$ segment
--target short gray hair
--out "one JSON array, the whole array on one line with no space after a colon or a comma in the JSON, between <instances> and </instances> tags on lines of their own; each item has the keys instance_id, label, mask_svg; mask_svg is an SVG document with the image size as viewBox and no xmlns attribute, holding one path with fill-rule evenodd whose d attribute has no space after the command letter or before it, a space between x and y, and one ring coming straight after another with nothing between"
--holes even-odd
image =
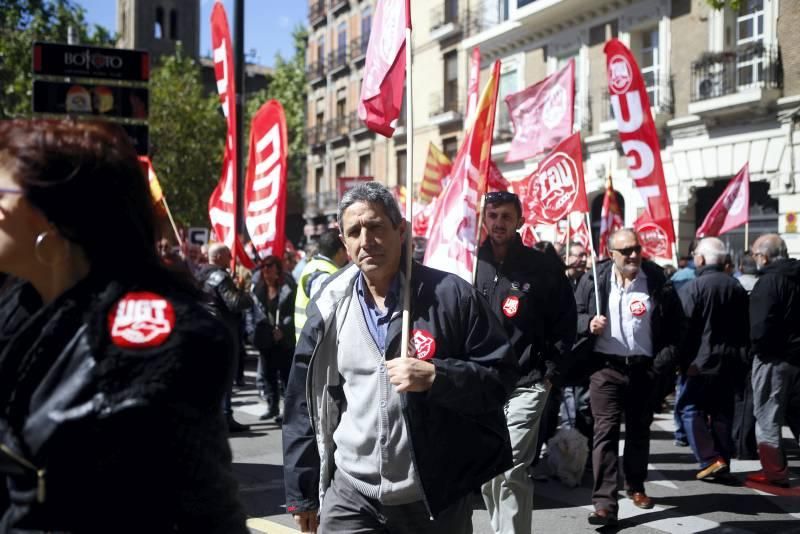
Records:
<instances>
[{"instance_id":1,"label":"short gray hair","mask_svg":"<svg viewBox=\"0 0 800 534\"><path fill-rule=\"evenodd\" d=\"M338 220L341 227L344 212L352 205L358 202L370 203L382 206L385 213L396 229L401 223L403 218L396 200L388 188L377 182L372 181L360 184L345 192L339 204L338 213Z\"/></svg>"},{"instance_id":2,"label":"short gray hair","mask_svg":"<svg viewBox=\"0 0 800 534\"><path fill-rule=\"evenodd\" d=\"M787 259L789 256L787 247L785 241L777 234L765 234L757 239L753 246L752 253L762 254L770 260L770 261L778 259Z\"/></svg>"},{"instance_id":3,"label":"short gray hair","mask_svg":"<svg viewBox=\"0 0 800 534\"><path fill-rule=\"evenodd\" d=\"M707 264L712 265L720 265L724 264L726 257L728 253L725 244L719 239L715 237L707 237L700 240L695 249L693 254L702 256Z\"/></svg>"},{"instance_id":4,"label":"short gray hair","mask_svg":"<svg viewBox=\"0 0 800 534\"><path fill-rule=\"evenodd\" d=\"M213 243L208 246L208 252L207 254L210 261L212 261L221 255L224 251L230 253L230 249L225 244L221 243Z\"/></svg>"}]
</instances>

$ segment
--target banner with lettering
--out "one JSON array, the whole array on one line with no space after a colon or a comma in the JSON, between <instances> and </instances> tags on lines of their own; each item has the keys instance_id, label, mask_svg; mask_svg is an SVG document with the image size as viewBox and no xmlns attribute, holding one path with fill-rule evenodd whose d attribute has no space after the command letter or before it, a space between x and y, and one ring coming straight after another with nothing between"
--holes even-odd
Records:
<instances>
[{"instance_id":1,"label":"banner with lettering","mask_svg":"<svg viewBox=\"0 0 800 534\"><path fill-rule=\"evenodd\" d=\"M617 125L623 151L627 158L628 170L638 191L642 197L650 217L666 232L669 240L669 255L663 257L672 258L671 248L675 240L671 210L666 187L660 152L660 146L654 121L650 111L650 104L643 78L638 66L629 49L615 37L607 42L604 49L606 55L609 99Z\"/></svg>"}]
</instances>

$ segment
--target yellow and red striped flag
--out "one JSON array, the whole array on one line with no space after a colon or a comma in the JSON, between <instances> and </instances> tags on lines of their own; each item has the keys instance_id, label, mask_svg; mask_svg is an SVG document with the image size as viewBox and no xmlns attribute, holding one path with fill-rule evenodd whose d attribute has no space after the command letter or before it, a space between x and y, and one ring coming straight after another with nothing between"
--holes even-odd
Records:
<instances>
[{"instance_id":1,"label":"yellow and red striped flag","mask_svg":"<svg viewBox=\"0 0 800 534\"><path fill-rule=\"evenodd\" d=\"M147 174L150 191L154 203L160 202L163 198L163 192L155 172L151 161L148 156L139 156L140 163Z\"/></svg>"},{"instance_id":2,"label":"yellow and red striped flag","mask_svg":"<svg viewBox=\"0 0 800 534\"><path fill-rule=\"evenodd\" d=\"M430 143L425 167L424 176L420 188L420 200L425 203L429 203L434 198L438 197L442 190L442 182L444 178L450 174L452 167L452 162L441 150L432 143Z\"/></svg>"}]
</instances>

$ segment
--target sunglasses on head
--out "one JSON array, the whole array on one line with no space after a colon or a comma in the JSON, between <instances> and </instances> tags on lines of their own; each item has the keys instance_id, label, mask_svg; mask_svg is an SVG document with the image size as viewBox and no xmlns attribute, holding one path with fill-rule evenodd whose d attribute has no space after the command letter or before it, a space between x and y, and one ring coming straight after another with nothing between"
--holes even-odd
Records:
<instances>
[{"instance_id":1,"label":"sunglasses on head","mask_svg":"<svg viewBox=\"0 0 800 534\"><path fill-rule=\"evenodd\" d=\"M624 256L629 256L634 253L640 254L642 250L642 246L637 244L633 246L622 248L614 249L610 249Z\"/></svg>"},{"instance_id":2,"label":"sunglasses on head","mask_svg":"<svg viewBox=\"0 0 800 534\"><path fill-rule=\"evenodd\" d=\"M489 204L494 203L519 202L518 196L515 193L507 191L498 191L496 192L490 192L485 195L485 203Z\"/></svg>"}]
</instances>

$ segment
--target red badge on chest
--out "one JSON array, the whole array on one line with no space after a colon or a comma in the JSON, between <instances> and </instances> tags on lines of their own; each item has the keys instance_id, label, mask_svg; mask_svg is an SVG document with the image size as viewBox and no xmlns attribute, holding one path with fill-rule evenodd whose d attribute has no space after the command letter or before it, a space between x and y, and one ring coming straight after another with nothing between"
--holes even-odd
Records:
<instances>
[{"instance_id":1,"label":"red badge on chest","mask_svg":"<svg viewBox=\"0 0 800 534\"><path fill-rule=\"evenodd\" d=\"M645 303L639 300L633 300L630 304L630 311L634 316L639 317L645 314L647 310Z\"/></svg>"},{"instance_id":2,"label":"red badge on chest","mask_svg":"<svg viewBox=\"0 0 800 534\"><path fill-rule=\"evenodd\" d=\"M115 345L124 348L147 348L160 346L167 340L175 325L175 314L171 303L164 298L156 294L148 292L132 292L125 295L108 314L108 322L111 339Z\"/></svg>"},{"instance_id":3,"label":"red badge on chest","mask_svg":"<svg viewBox=\"0 0 800 534\"><path fill-rule=\"evenodd\" d=\"M431 333L425 330L416 329L412 331L412 339L416 352L417 358L424 361L432 359L434 357L436 350L436 344L435 339Z\"/></svg>"},{"instance_id":4,"label":"red badge on chest","mask_svg":"<svg viewBox=\"0 0 800 534\"><path fill-rule=\"evenodd\" d=\"M519 307L519 298L515 296L508 296L504 301L502 307L503 312L507 317L512 318L518 313Z\"/></svg>"}]
</instances>

